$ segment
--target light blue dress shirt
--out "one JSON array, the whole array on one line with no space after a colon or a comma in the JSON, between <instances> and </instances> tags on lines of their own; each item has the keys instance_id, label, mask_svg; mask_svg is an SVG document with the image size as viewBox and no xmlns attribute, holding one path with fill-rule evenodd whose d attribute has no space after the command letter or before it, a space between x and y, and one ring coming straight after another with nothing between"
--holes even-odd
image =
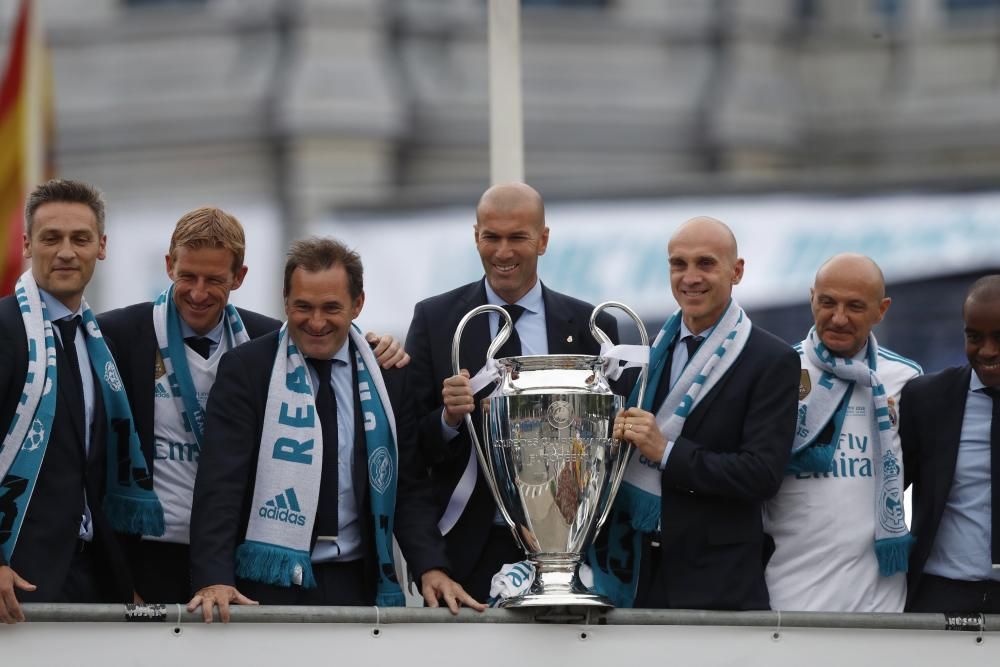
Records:
<instances>
[{"instance_id":1,"label":"light blue dress shirt","mask_svg":"<svg viewBox=\"0 0 1000 667\"><path fill-rule=\"evenodd\" d=\"M330 382L337 404L338 462L338 534L336 542L317 541L311 555L311 562L350 561L363 558L359 512L354 492L353 468L355 431L354 392L350 354L350 339L333 356ZM313 388L317 386L318 376L312 365L308 365Z\"/></svg>"},{"instance_id":2,"label":"light blue dress shirt","mask_svg":"<svg viewBox=\"0 0 1000 667\"><path fill-rule=\"evenodd\" d=\"M81 324L77 331L74 341L79 363L84 397L84 424L85 452L89 457L92 424L93 425L95 405L95 389L91 364L86 344L86 333L81 319ZM55 323L60 320L76 316L82 316L82 305L74 312L53 296L43 289L39 289L40 296L45 304L55 337L62 343L61 332ZM93 540L93 528L90 509L85 494L85 510L81 520L79 532L80 539L88 542Z\"/></svg>"},{"instance_id":3,"label":"light blue dress shirt","mask_svg":"<svg viewBox=\"0 0 1000 667\"><path fill-rule=\"evenodd\" d=\"M924 569L929 574L960 581L1000 580L1000 570L993 569L991 555L992 512L991 491L991 452L990 437L993 400L983 392L984 385L976 374L972 371L963 420L954 477L939 525L937 535Z\"/></svg>"}]
</instances>

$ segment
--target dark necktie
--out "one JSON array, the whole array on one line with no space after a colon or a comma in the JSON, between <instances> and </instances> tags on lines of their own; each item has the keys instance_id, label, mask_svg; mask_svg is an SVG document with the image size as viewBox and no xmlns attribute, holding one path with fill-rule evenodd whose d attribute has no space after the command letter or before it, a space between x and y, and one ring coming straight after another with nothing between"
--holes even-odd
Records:
<instances>
[{"instance_id":1,"label":"dark necktie","mask_svg":"<svg viewBox=\"0 0 1000 667\"><path fill-rule=\"evenodd\" d=\"M314 525L314 533L318 539L335 539L339 529L338 506L339 485L338 480L338 464L339 458L337 408L336 398L331 386L331 374L333 359L313 359L309 358L308 362L316 371L318 378L315 400L322 430L323 448L321 480L317 513Z\"/></svg>"},{"instance_id":2,"label":"dark necktie","mask_svg":"<svg viewBox=\"0 0 1000 667\"><path fill-rule=\"evenodd\" d=\"M496 358L503 358L508 357L521 356L522 352L521 341L515 326L510 336L501 347L496 354ZM514 326L525 311L525 307L514 304L504 304L503 307L509 314ZM505 321L501 317L499 323L501 329Z\"/></svg>"},{"instance_id":3,"label":"dark necktie","mask_svg":"<svg viewBox=\"0 0 1000 667\"><path fill-rule=\"evenodd\" d=\"M210 338L199 336L190 336L185 339L185 344L200 355L202 358L207 359L210 355L211 347L213 342Z\"/></svg>"},{"instance_id":4,"label":"dark necktie","mask_svg":"<svg viewBox=\"0 0 1000 667\"><path fill-rule=\"evenodd\" d=\"M1000 563L1000 387L984 387L983 392L992 398L993 404L990 434L991 454L991 548L992 562L996 564Z\"/></svg>"},{"instance_id":5,"label":"dark necktie","mask_svg":"<svg viewBox=\"0 0 1000 667\"><path fill-rule=\"evenodd\" d=\"M75 343L76 334L80 321L79 315L69 318L61 319L55 322L60 331L61 341L64 353L69 364L73 384L71 393L75 394L73 409L81 416L81 424L85 413L84 398L81 369Z\"/></svg>"},{"instance_id":6,"label":"dark necktie","mask_svg":"<svg viewBox=\"0 0 1000 667\"><path fill-rule=\"evenodd\" d=\"M670 357L664 367L661 374L659 383L656 388L653 402L651 406L653 413L657 412L668 394L671 387L672 366L676 359L675 355L671 353ZM692 359L694 355L704 338L705 337L690 335L682 339L686 347L688 354L688 363ZM676 344L674 348L676 351Z\"/></svg>"},{"instance_id":7,"label":"dark necktie","mask_svg":"<svg viewBox=\"0 0 1000 667\"><path fill-rule=\"evenodd\" d=\"M701 336L690 335L684 338L684 341L687 348L688 356L688 363L693 358L700 345L705 339Z\"/></svg>"}]
</instances>

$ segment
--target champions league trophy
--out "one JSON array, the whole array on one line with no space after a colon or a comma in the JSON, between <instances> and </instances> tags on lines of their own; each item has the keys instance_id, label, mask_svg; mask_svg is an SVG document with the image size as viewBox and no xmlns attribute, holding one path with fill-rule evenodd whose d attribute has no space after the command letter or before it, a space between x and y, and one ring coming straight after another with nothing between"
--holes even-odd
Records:
<instances>
[{"instance_id":1,"label":"champions league trophy","mask_svg":"<svg viewBox=\"0 0 1000 667\"><path fill-rule=\"evenodd\" d=\"M567 355L514 356L497 360L500 378L490 396L482 400L484 444L480 442L469 414L464 417L480 465L500 512L535 568L536 576L530 590L499 603L507 608L563 605L614 606L605 598L588 591L579 580L578 570L582 557L607 518L633 447L612 437L614 420L626 401L611 390L604 372L605 356ZM506 321L487 351L487 366L514 329L511 318L504 308L485 304L467 313L457 326L452 349L454 373L460 373L459 352L463 329L474 316L494 310ZM637 324L643 345L648 348L648 338L642 322L632 310L617 302L604 302L594 309L589 324L593 336L606 348L613 343L596 325L596 316L610 306L626 312ZM639 403L647 385L648 353L640 378Z\"/></svg>"}]
</instances>

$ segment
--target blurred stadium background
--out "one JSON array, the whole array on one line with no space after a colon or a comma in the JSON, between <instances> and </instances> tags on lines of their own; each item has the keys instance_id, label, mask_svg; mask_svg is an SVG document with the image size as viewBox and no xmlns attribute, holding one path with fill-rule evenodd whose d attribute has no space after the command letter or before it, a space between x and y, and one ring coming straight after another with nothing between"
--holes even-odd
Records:
<instances>
[{"instance_id":1,"label":"blurred stadium background","mask_svg":"<svg viewBox=\"0 0 1000 667\"><path fill-rule=\"evenodd\" d=\"M808 290L816 266L834 251L855 250L871 255L885 270L894 304L877 334L883 343L932 370L963 361L960 305L965 288L976 276L1000 270L1000 0L522 0L521 20L526 180L543 192L552 239L539 271L546 284L590 300L617 299L636 306L654 331L674 307L666 280L665 243L674 226L693 214L715 215L735 228L748 274L736 293L754 320L790 341L800 340L809 325ZM87 296L98 311L153 297L166 285L162 256L179 214L202 204L216 204L238 215L248 229L248 280L232 298L239 304L279 316L281 263L288 239L308 234L336 234L360 250L368 271L362 327L405 335L414 301L481 276L472 236L473 206L489 182L487 0L36 0L51 57L55 106L54 158L58 173L97 184L108 196L109 255ZM0 45L8 52L19 1L0 0Z\"/></svg>"}]
</instances>

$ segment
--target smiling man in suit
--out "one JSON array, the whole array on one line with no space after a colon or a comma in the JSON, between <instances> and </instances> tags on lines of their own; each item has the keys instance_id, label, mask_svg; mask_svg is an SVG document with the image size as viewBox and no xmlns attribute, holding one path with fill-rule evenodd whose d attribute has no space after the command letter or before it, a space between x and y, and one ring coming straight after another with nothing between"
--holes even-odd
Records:
<instances>
[{"instance_id":1,"label":"smiling man in suit","mask_svg":"<svg viewBox=\"0 0 1000 667\"><path fill-rule=\"evenodd\" d=\"M213 607L218 604L223 621L229 620L229 603L248 604L403 606L404 599L394 568L392 536L396 537L430 607L443 599L456 614L460 603L483 609L444 573L448 566L443 541L436 529L425 471L419 466L405 368L381 371L369 344L353 324L365 302L361 258L336 240L315 238L292 243L284 273L285 327L235 348L223 357L208 400L205 445L195 484L191 520L192 581L197 592L188 609L202 608L206 622L211 622Z\"/></svg>"},{"instance_id":2,"label":"smiling man in suit","mask_svg":"<svg viewBox=\"0 0 1000 667\"><path fill-rule=\"evenodd\" d=\"M25 209L24 257L31 260L31 269L19 278L15 296L0 299L0 433L6 434L0 452L0 621L10 623L25 620L18 601L41 602L132 602L132 585L110 521L110 505L137 518L144 503L154 525L158 508L150 491L118 373L102 335L83 296L98 261L105 259L104 202L101 192L82 182L56 179L39 186L29 196Z\"/></svg>"},{"instance_id":3,"label":"smiling man in suit","mask_svg":"<svg viewBox=\"0 0 1000 667\"><path fill-rule=\"evenodd\" d=\"M913 534L916 540L909 562L907 610L917 612L1000 613L1000 484L996 480L1000 479L1000 274L979 278L969 289L963 307L965 346L969 364L914 379L902 390L900 431L904 460L904 474L908 484L913 483Z\"/></svg>"},{"instance_id":4,"label":"smiling man in suit","mask_svg":"<svg viewBox=\"0 0 1000 667\"><path fill-rule=\"evenodd\" d=\"M499 513L479 469L463 417L471 413L478 429L480 421L478 403L472 392L469 380L485 363L487 348L499 329L499 315L495 313L473 319L464 331L460 356L462 373L453 373L451 347L458 323L468 311L488 303L506 308L515 322L515 333L498 352L497 357L554 354L597 354L600 347L589 330L592 305L546 288L538 278L538 258L545 253L549 239L542 198L537 191L522 182L494 185L483 194L477 206L474 236L485 274L484 278L417 303L405 345L412 358L411 383L416 396L421 450L430 469L439 507L439 527L446 538L453 576L478 600L488 597L491 578L504 564L524 560L524 555ZM597 320L601 329L617 342L617 324L613 317L604 312Z\"/></svg>"},{"instance_id":5,"label":"smiling man in suit","mask_svg":"<svg viewBox=\"0 0 1000 667\"><path fill-rule=\"evenodd\" d=\"M651 349L649 387L641 407L631 407L616 418L615 433L638 449L630 462L608 526L608 552L597 556L597 586L619 603L647 607L737 610L768 609L769 603L762 561L762 503L777 492L788 458L795 422L799 367L797 355L787 344L753 324L732 296L733 287L743 279L744 263L731 230L721 221L702 216L682 223L667 244L671 289L680 308L665 324Z\"/></svg>"}]
</instances>

